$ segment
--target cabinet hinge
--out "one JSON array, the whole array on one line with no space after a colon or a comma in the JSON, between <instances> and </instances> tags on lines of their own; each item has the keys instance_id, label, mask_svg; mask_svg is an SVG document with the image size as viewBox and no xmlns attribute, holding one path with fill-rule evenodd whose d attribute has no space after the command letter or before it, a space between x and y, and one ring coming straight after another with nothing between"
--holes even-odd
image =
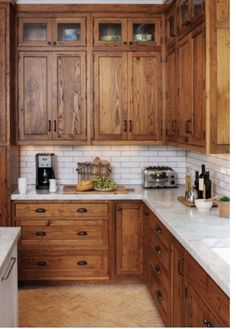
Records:
<instances>
[{"instance_id":1,"label":"cabinet hinge","mask_svg":"<svg viewBox=\"0 0 236 329\"><path fill-rule=\"evenodd\" d=\"M206 138L206 133L207 132L203 131L203 140L207 139Z\"/></svg>"},{"instance_id":2,"label":"cabinet hinge","mask_svg":"<svg viewBox=\"0 0 236 329\"><path fill-rule=\"evenodd\" d=\"M177 88L177 96L181 95L180 94L180 90L181 89Z\"/></svg>"},{"instance_id":3,"label":"cabinet hinge","mask_svg":"<svg viewBox=\"0 0 236 329\"><path fill-rule=\"evenodd\" d=\"M206 86L205 79L203 79L203 90L205 90Z\"/></svg>"},{"instance_id":4,"label":"cabinet hinge","mask_svg":"<svg viewBox=\"0 0 236 329\"><path fill-rule=\"evenodd\" d=\"M184 293L186 299L188 296L187 286L186 288L185 286L185 292Z\"/></svg>"}]
</instances>

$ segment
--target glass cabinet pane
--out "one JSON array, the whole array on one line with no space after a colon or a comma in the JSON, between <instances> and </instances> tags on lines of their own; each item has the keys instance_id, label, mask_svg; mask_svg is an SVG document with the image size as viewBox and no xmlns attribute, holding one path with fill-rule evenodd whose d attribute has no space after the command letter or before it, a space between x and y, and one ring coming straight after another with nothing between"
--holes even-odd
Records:
<instances>
[{"instance_id":1,"label":"glass cabinet pane","mask_svg":"<svg viewBox=\"0 0 236 329\"><path fill-rule=\"evenodd\" d=\"M45 23L24 23L23 28L23 40L26 41L46 41L47 39L47 24Z\"/></svg>"},{"instance_id":2,"label":"glass cabinet pane","mask_svg":"<svg viewBox=\"0 0 236 329\"><path fill-rule=\"evenodd\" d=\"M204 0L192 0L192 16L200 15L203 11L204 4Z\"/></svg>"},{"instance_id":3,"label":"glass cabinet pane","mask_svg":"<svg viewBox=\"0 0 236 329\"><path fill-rule=\"evenodd\" d=\"M81 28L80 23L58 23L57 26L57 35L58 41L78 41L80 40Z\"/></svg>"},{"instance_id":4,"label":"glass cabinet pane","mask_svg":"<svg viewBox=\"0 0 236 329\"><path fill-rule=\"evenodd\" d=\"M155 41L155 24L153 23L134 23L133 26L133 41L140 41L144 42L151 41Z\"/></svg>"},{"instance_id":5,"label":"glass cabinet pane","mask_svg":"<svg viewBox=\"0 0 236 329\"><path fill-rule=\"evenodd\" d=\"M185 25L189 23L189 1L187 0L183 2L180 8L181 21L181 25Z\"/></svg>"},{"instance_id":6,"label":"glass cabinet pane","mask_svg":"<svg viewBox=\"0 0 236 329\"><path fill-rule=\"evenodd\" d=\"M168 20L168 35L169 33L168 37L170 37L168 38L175 37L175 20L174 16L170 16Z\"/></svg>"},{"instance_id":7,"label":"glass cabinet pane","mask_svg":"<svg viewBox=\"0 0 236 329\"><path fill-rule=\"evenodd\" d=\"M122 27L120 23L100 23L99 26L99 41L113 41L111 42L117 41L121 41L122 37Z\"/></svg>"}]
</instances>

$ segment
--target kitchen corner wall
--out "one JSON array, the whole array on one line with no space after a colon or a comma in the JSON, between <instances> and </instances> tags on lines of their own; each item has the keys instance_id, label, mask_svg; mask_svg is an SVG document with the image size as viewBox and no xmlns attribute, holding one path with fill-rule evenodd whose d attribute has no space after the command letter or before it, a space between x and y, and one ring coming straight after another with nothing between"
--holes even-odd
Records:
<instances>
[{"instance_id":1,"label":"kitchen corner wall","mask_svg":"<svg viewBox=\"0 0 236 329\"><path fill-rule=\"evenodd\" d=\"M21 146L21 176L28 178L30 184L35 184L35 153L55 153L55 174L61 184L75 184L77 181L77 175L75 171L78 162L91 161L97 156L110 162L112 167L113 178L120 184L142 184L142 177L141 172L143 167L154 165L168 165L177 172L179 184L184 184L185 171L186 165L192 167L193 171L198 170L200 171L202 162L206 164L206 168L210 170L213 188L213 194L222 195L229 195L230 191L230 159L229 155L208 155L190 152L186 152L178 148L168 146Z\"/></svg>"}]
</instances>

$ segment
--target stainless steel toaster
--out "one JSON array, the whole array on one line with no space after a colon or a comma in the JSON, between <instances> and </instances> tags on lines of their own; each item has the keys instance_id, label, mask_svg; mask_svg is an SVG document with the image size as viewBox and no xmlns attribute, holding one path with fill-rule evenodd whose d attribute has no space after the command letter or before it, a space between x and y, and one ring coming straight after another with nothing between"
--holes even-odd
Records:
<instances>
[{"instance_id":1,"label":"stainless steel toaster","mask_svg":"<svg viewBox=\"0 0 236 329\"><path fill-rule=\"evenodd\" d=\"M143 169L143 187L146 188L170 188L177 187L177 175L175 171L171 168L166 166L151 166Z\"/></svg>"}]
</instances>

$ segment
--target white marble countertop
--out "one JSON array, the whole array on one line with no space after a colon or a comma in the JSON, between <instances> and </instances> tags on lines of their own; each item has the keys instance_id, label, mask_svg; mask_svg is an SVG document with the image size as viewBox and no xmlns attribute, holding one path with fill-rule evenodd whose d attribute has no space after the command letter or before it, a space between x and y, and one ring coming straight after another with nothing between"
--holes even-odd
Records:
<instances>
[{"instance_id":1,"label":"white marble countertop","mask_svg":"<svg viewBox=\"0 0 236 329\"><path fill-rule=\"evenodd\" d=\"M17 242L20 236L20 228L16 227L0 227L0 272L6 261L8 257L8 256L11 252L14 246Z\"/></svg>"},{"instance_id":2,"label":"white marble countertop","mask_svg":"<svg viewBox=\"0 0 236 329\"><path fill-rule=\"evenodd\" d=\"M200 213L197 209L188 207L180 203L177 199L177 195L183 195L184 191L183 187L171 189L144 189L140 186L130 186L128 187L133 187L135 191L124 194L79 194L77 195L63 194L61 187L57 193L38 194L33 186L24 196L17 193L12 194L12 200L106 200L142 200L152 210L175 237L198 262L229 297L230 289L229 274L230 276L229 254L230 220L218 217L218 208L212 208L210 212L206 213Z\"/></svg>"}]
</instances>

